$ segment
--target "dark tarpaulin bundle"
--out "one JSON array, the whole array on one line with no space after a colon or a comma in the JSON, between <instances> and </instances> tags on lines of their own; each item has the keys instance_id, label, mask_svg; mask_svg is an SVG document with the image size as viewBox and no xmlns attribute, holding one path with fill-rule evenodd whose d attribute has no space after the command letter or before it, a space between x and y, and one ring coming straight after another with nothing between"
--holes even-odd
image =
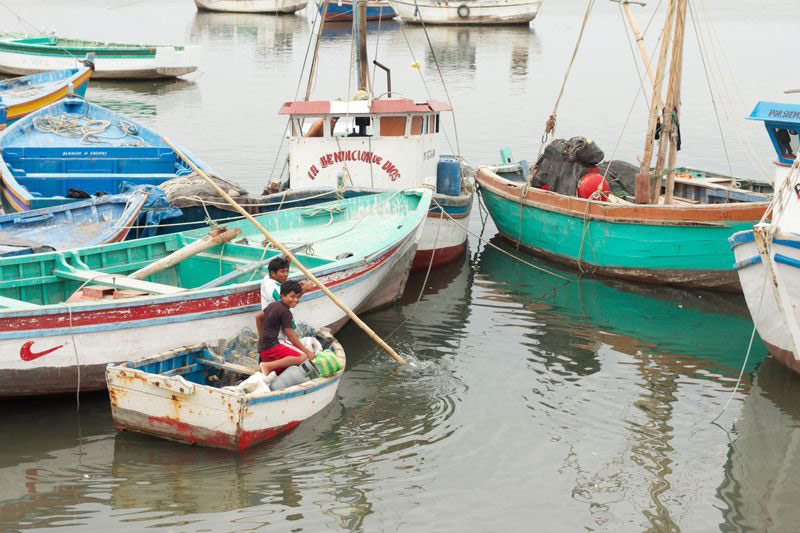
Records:
<instances>
[{"instance_id":1,"label":"dark tarpaulin bundle","mask_svg":"<svg viewBox=\"0 0 800 533\"><path fill-rule=\"evenodd\" d=\"M555 139L546 147L543 154L536 163L531 182L533 186L548 189L558 193L571 196L576 194L578 182L583 174L590 168L595 167L603 160L604 152L592 141L583 137L574 137L568 140Z\"/></svg>"},{"instance_id":2,"label":"dark tarpaulin bundle","mask_svg":"<svg viewBox=\"0 0 800 533\"><path fill-rule=\"evenodd\" d=\"M157 186L151 185L134 185L128 182L123 182L120 188L120 193L126 193L138 189L142 189L148 191L148 197L137 222L137 226L147 226L143 228L138 228L134 235L137 237L147 237L156 235L157 229L161 222L170 219L182 216L183 212L177 207L173 206L167 198L163 190Z\"/></svg>"},{"instance_id":3,"label":"dark tarpaulin bundle","mask_svg":"<svg viewBox=\"0 0 800 533\"><path fill-rule=\"evenodd\" d=\"M613 194L621 198L628 196L635 196L635 177L639 172L639 167L625 161L618 160L604 161L598 165L601 174L605 176Z\"/></svg>"}]
</instances>

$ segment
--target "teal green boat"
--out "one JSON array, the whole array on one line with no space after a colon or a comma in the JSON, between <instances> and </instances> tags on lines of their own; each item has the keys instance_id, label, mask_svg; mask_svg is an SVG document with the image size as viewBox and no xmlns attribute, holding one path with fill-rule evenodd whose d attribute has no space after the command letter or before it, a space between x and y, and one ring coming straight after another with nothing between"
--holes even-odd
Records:
<instances>
[{"instance_id":1,"label":"teal green boat","mask_svg":"<svg viewBox=\"0 0 800 533\"><path fill-rule=\"evenodd\" d=\"M485 205L502 236L529 251L592 273L649 282L734 291L740 291L738 279L732 267L735 261L726 239L735 232L750 228L763 216L769 200L769 195L732 186L725 178L681 168L675 180L687 200L668 204L639 204L620 199L586 199L536 187L523 180L519 163L495 167L483 167L478 170L477 179Z\"/></svg>"},{"instance_id":2,"label":"teal green boat","mask_svg":"<svg viewBox=\"0 0 800 533\"><path fill-rule=\"evenodd\" d=\"M0 259L0 396L39 395L105 388L104 370L107 363L127 361L144 353L157 353L183 345L216 341L237 336L243 327L255 327L254 315L260 310L260 284L270 260L280 252L265 246L263 236L246 220L209 232L205 229L72 250ZM283 210L258 217L259 222L280 241L349 308L361 312L394 302L402 294L431 201L430 190L412 190L363 196L308 207ZM326 326L337 330L346 320L346 314L317 288L305 292L299 306L294 311L295 318L315 328ZM300 279L302 273L291 269L289 278ZM174 262L178 250L185 258ZM207 249L196 250L199 241Z\"/></svg>"}]
</instances>

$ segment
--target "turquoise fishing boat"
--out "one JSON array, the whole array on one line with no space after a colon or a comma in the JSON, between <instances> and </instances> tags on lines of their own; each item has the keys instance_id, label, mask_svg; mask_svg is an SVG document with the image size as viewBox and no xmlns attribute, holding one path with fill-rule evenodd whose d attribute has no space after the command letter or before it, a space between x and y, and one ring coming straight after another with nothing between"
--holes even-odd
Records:
<instances>
[{"instance_id":1,"label":"turquoise fishing boat","mask_svg":"<svg viewBox=\"0 0 800 533\"><path fill-rule=\"evenodd\" d=\"M605 154L592 141L581 137L552 140L531 169L527 164L480 168L477 177L483 199L501 234L521 247L588 272L649 282L734 291L742 290L731 266L735 260L726 240L733 233L749 227L762 218L771 196L758 191L770 188L768 183L744 188L745 181L708 172L679 168L676 157L682 141L679 126L683 36L688 0L678 0L667 8L656 74L651 73L648 55L643 54L653 86L643 154L639 166L617 161L602 162ZM548 119L543 140L556 129L556 111ZM671 52L671 66L666 74L667 52ZM670 80L665 91L661 80ZM511 163L510 158L503 156L503 163ZM611 181L619 187L612 191ZM635 35L639 31L631 21Z\"/></svg>"},{"instance_id":2,"label":"turquoise fishing boat","mask_svg":"<svg viewBox=\"0 0 800 533\"><path fill-rule=\"evenodd\" d=\"M0 397L51 394L105 388L104 370L107 364L126 361L184 345L216 341L237 336L243 326L254 326L254 316L260 309L260 285L270 260L281 252L265 247L263 235L247 221L238 221L223 228L197 230L91 247L0 259ZM259 216L258 221L280 241L351 310L362 312L394 302L403 292L431 200L430 190L419 189L363 196L310 207L284 210ZM305 292L294 318L316 328L327 326L335 331L344 324L348 316L317 288ZM302 274L292 266L289 279L302 279Z\"/></svg>"},{"instance_id":3,"label":"turquoise fishing boat","mask_svg":"<svg viewBox=\"0 0 800 533\"><path fill-rule=\"evenodd\" d=\"M94 57L89 53L78 67L51 71L0 81L0 130L4 129L7 125L60 99L71 93L80 96L84 96L94 69Z\"/></svg>"},{"instance_id":4,"label":"turquoise fishing boat","mask_svg":"<svg viewBox=\"0 0 800 533\"><path fill-rule=\"evenodd\" d=\"M736 291L740 290L738 279L732 268L734 257L726 239L734 232L749 228L762 217L768 204L769 195L726 186L723 178L694 171L696 179L689 174L677 180L686 182L687 201L670 204L639 204L627 201L616 202L581 198L535 187L520 179L519 165L479 168L477 175L479 190L488 211L502 236L529 251L592 273L647 282ZM692 197L707 198L709 203L702 203Z\"/></svg>"},{"instance_id":5,"label":"turquoise fishing boat","mask_svg":"<svg viewBox=\"0 0 800 533\"><path fill-rule=\"evenodd\" d=\"M165 143L160 134L125 116L78 98L65 98L21 119L7 128L0 138L0 177L2 181L2 206L6 213L48 207L87 198L98 193L118 194L128 185L158 185L167 180L192 174L192 168ZM205 164L188 155L198 167L209 173L214 174Z\"/></svg>"}]
</instances>

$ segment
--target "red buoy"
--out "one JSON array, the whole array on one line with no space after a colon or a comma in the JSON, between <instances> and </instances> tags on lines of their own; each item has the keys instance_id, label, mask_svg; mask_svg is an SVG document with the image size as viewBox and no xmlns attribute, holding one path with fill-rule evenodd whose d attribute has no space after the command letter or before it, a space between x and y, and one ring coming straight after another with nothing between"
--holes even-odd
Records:
<instances>
[{"instance_id":1,"label":"red buoy","mask_svg":"<svg viewBox=\"0 0 800 533\"><path fill-rule=\"evenodd\" d=\"M593 199L607 200L610 192L610 188L608 182L602 175L597 172L598 169L590 169L590 171L581 178L578 184L577 191L578 197L588 199L596 192L597 192Z\"/></svg>"}]
</instances>

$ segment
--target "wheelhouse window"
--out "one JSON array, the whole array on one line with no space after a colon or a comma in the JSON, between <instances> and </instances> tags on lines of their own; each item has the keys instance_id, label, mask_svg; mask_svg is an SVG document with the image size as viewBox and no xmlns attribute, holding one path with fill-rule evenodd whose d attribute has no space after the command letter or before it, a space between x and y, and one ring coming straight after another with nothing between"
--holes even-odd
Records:
<instances>
[{"instance_id":1,"label":"wheelhouse window","mask_svg":"<svg viewBox=\"0 0 800 533\"><path fill-rule=\"evenodd\" d=\"M380 135L385 137L394 136L404 136L406 128L406 116L380 116Z\"/></svg>"},{"instance_id":2,"label":"wheelhouse window","mask_svg":"<svg viewBox=\"0 0 800 533\"><path fill-rule=\"evenodd\" d=\"M780 156L787 159L794 160L800 147L800 138L797 130L785 128L775 128L775 138Z\"/></svg>"},{"instance_id":3,"label":"wheelhouse window","mask_svg":"<svg viewBox=\"0 0 800 533\"><path fill-rule=\"evenodd\" d=\"M359 116L347 115L339 117L331 117L332 132L333 136L360 137L373 136L373 121L371 116Z\"/></svg>"}]
</instances>

